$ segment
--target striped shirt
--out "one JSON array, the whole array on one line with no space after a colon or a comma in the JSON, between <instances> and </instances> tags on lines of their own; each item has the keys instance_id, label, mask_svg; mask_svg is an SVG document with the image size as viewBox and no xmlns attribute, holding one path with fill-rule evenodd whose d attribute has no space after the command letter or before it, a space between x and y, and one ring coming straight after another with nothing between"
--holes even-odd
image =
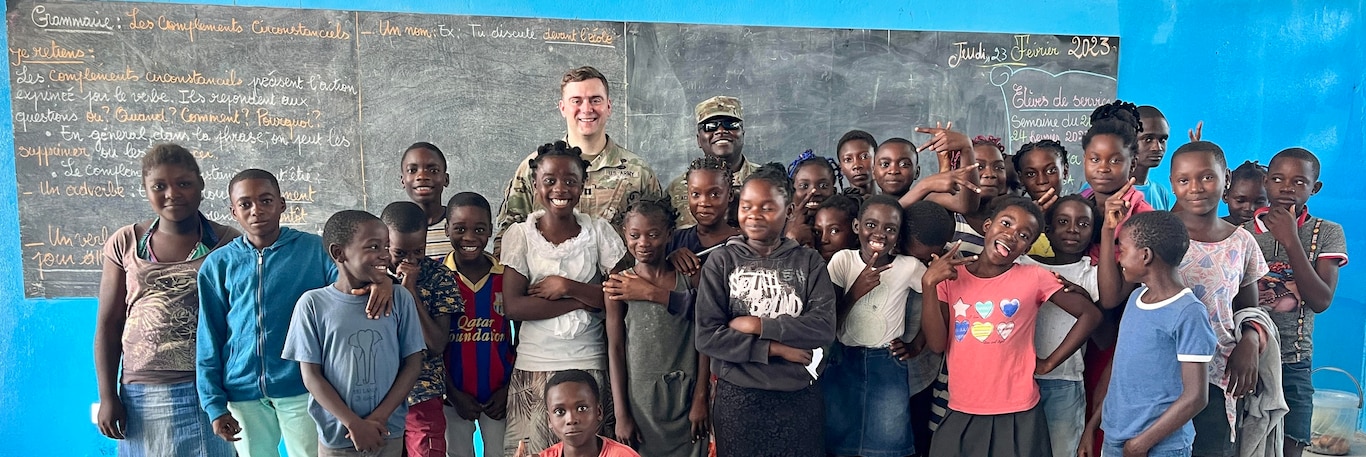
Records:
<instances>
[{"instance_id":1,"label":"striped shirt","mask_svg":"<svg viewBox=\"0 0 1366 457\"><path fill-rule=\"evenodd\" d=\"M489 273L476 281L472 281L459 271L453 253L445 257L444 264L457 274L460 293L465 302L464 313L453 315L450 332L450 342L445 352L447 371L451 384L456 388L474 397L479 403L488 403L493 392L507 384L512 372L514 357L512 342L512 321L505 318L502 288L503 274L503 265L493 256L485 254L493 264Z\"/></svg>"},{"instance_id":2,"label":"striped shirt","mask_svg":"<svg viewBox=\"0 0 1366 457\"><path fill-rule=\"evenodd\" d=\"M426 237L425 255L429 258L438 261L443 261L449 254L453 252L453 248L449 238L445 232L446 220L443 215L443 218L435 223L430 225L427 230ZM450 270L454 271L453 266Z\"/></svg>"}]
</instances>

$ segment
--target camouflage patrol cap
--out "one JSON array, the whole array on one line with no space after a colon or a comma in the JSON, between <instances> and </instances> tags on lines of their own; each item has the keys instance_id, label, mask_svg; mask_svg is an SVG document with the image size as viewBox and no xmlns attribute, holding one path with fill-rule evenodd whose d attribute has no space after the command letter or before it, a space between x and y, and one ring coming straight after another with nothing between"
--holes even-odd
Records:
<instances>
[{"instance_id":1,"label":"camouflage patrol cap","mask_svg":"<svg viewBox=\"0 0 1366 457\"><path fill-rule=\"evenodd\" d=\"M728 96L714 96L698 104L695 109L696 121L700 123L713 117L721 116L732 117L736 119L742 120L742 110L740 102L737 98Z\"/></svg>"}]
</instances>

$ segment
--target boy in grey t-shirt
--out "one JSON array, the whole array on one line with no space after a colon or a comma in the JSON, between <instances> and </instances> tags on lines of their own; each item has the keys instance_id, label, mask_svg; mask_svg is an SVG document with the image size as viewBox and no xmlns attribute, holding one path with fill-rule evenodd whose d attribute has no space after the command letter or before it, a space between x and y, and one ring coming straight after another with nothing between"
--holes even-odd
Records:
<instances>
[{"instance_id":1,"label":"boy in grey t-shirt","mask_svg":"<svg viewBox=\"0 0 1366 457\"><path fill-rule=\"evenodd\" d=\"M338 281L330 286L308 291L300 298L294 310L282 357L300 362L304 383L310 393L309 412L318 425L320 456L368 455L401 456L407 393L411 391L421 368L422 352L425 348L413 298L405 289L395 286L393 314L370 320L365 315L366 296L354 296L345 292L377 282L388 281L388 231L379 218L362 211L342 211L332 216L324 226L323 243L337 265Z\"/></svg>"}]
</instances>

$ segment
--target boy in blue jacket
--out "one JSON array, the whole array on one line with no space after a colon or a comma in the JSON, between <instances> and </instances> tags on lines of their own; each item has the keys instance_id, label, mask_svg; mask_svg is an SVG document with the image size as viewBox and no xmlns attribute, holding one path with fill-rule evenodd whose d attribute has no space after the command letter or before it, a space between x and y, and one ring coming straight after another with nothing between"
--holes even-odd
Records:
<instances>
[{"instance_id":1,"label":"boy in blue jacket","mask_svg":"<svg viewBox=\"0 0 1366 457\"><path fill-rule=\"evenodd\" d=\"M247 169L234 176L229 185L230 207L244 235L209 255L200 271L200 307L196 346L197 385L201 406L212 420L213 431L234 445L239 455L246 457L278 457L282 438L289 456L317 456L318 438L314 421L308 414L308 397L298 363L280 358L295 304L305 291L331 285L337 278L337 269L325 250L319 236L281 227L279 221L286 208L276 177L265 170ZM392 292L391 284L376 284L359 293L371 296L366 312L373 318L390 312Z\"/></svg>"}]
</instances>

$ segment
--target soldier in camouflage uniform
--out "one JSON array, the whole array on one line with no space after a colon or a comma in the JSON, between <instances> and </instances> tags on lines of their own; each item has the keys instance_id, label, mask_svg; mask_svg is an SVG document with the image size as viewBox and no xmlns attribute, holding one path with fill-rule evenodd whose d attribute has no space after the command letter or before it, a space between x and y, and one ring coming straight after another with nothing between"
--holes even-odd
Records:
<instances>
[{"instance_id":1,"label":"soldier in camouflage uniform","mask_svg":"<svg viewBox=\"0 0 1366 457\"><path fill-rule=\"evenodd\" d=\"M612 109L606 78L596 69L586 66L569 70L562 79L562 97L557 105L567 124L566 143L582 150L581 157L589 162L584 189L577 211L611 221L626 209L627 203L632 195L641 194L654 198L664 195L655 173L640 157L611 140L604 130ZM498 234L495 240L495 252L500 251L502 234L512 224L524 221L530 213L541 208L534 197L529 160L535 156L534 152L520 163L514 176L508 184L503 203L497 216Z\"/></svg>"},{"instance_id":2,"label":"soldier in camouflage uniform","mask_svg":"<svg viewBox=\"0 0 1366 457\"><path fill-rule=\"evenodd\" d=\"M732 185L737 191L742 182L760 165L749 162L743 154L743 146L744 132L742 122L742 110L740 102L737 98L726 96L715 96L696 105L695 111L697 123L697 143L704 155L719 158L727 163L732 173ZM697 224L690 212L687 185L687 170L683 174L674 179L670 184L667 191L673 205L678 213L677 225L680 230Z\"/></svg>"}]
</instances>

